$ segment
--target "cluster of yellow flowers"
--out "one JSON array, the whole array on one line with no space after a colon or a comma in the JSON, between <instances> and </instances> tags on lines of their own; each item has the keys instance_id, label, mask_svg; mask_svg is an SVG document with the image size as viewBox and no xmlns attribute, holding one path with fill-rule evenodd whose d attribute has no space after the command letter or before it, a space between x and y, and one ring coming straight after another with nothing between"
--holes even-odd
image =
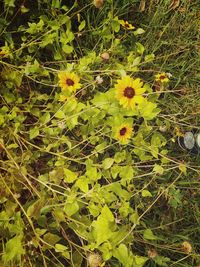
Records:
<instances>
[{"instance_id":1,"label":"cluster of yellow flowers","mask_svg":"<svg viewBox=\"0 0 200 267\"><path fill-rule=\"evenodd\" d=\"M134 110L137 105L143 104L146 100L143 95L146 90L143 86L143 83L139 77L135 79L127 75L116 81L118 82L115 85L116 97L118 100L120 105L124 108ZM65 101L71 94L76 92L77 90L81 88L80 79L77 74L64 71L58 74L59 81L59 85L62 90L60 97L60 101ZM124 122L116 129L115 127L115 133L114 138L118 140L122 144L127 144L132 135L133 129L132 124ZM159 73L155 75L155 81L162 83L168 83L169 79L167 74L163 72L164 73Z\"/></svg>"}]
</instances>

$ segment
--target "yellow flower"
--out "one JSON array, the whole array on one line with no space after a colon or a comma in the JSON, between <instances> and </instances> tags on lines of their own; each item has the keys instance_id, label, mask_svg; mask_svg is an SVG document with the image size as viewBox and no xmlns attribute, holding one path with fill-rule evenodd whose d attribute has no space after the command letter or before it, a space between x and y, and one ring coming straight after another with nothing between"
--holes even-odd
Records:
<instances>
[{"instance_id":1,"label":"yellow flower","mask_svg":"<svg viewBox=\"0 0 200 267\"><path fill-rule=\"evenodd\" d=\"M125 28L128 30L132 30L136 28L135 27L127 21L121 20L120 19L120 24Z\"/></svg>"},{"instance_id":2,"label":"yellow flower","mask_svg":"<svg viewBox=\"0 0 200 267\"><path fill-rule=\"evenodd\" d=\"M119 101L120 105L121 105L126 108L130 108L133 109L135 108L135 104L139 104L144 102L145 100L143 96L141 95L145 92L145 88L142 88L143 83L142 82L139 78L134 79L129 76L124 76L121 80L117 80L117 84L115 85L116 93L116 97Z\"/></svg>"},{"instance_id":3,"label":"yellow flower","mask_svg":"<svg viewBox=\"0 0 200 267\"><path fill-rule=\"evenodd\" d=\"M72 73L65 71L58 73L59 83L60 88L61 86L62 91L65 91L70 93L77 90L81 88L81 84L79 83L80 79L75 73Z\"/></svg>"},{"instance_id":4,"label":"yellow flower","mask_svg":"<svg viewBox=\"0 0 200 267\"><path fill-rule=\"evenodd\" d=\"M166 73L162 72L163 73L159 73L155 75L155 80L161 83L165 83L169 82L169 78L167 77L169 77Z\"/></svg>"},{"instance_id":5,"label":"yellow flower","mask_svg":"<svg viewBox=\"0 0 200 267\"><path fill-rule=\"evenodd\" d=\"M129 140L132 134L133 129L131 125L132 124L127 123L123 123L121 126L116 129L115 138L120 141L121 144L127 144L128 142L128 138Z\"/></svg>"}]
</instances>

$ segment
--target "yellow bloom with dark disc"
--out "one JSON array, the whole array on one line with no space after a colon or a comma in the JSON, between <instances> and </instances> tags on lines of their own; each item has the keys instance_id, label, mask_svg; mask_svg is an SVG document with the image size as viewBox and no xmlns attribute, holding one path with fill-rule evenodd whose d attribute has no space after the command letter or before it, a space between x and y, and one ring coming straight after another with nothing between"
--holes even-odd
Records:
<instances>
[{"instance_id":1,"label":"yellow bloom with dark disc","mask_svg":"<svg viewBox=\"0 0 200 267\"><path fill-rule=\"evenodd\" d=\"M130 30L136 29L135 28L135 27L127 21L121 20L120 19L120 23L125 29Z\"/></svg>"},{"instance_id":2,"label":"yellow bloom with dark disc","mask_svg":"<svg viewBox=\"0 0 200 267\"><path fill-rule=\"evenodd\" d=\"M136 104L139 104L144 102L145 100L145 98L141 95L147 90L141 86L143 86L143 82L138 78L134 79L129 76L124 76L121 80L117 80L117 84L115 85L116 93L116 97L119 101L120 105L121 105L125 108L134 109Z\"/></svg>"},{"instance_id":3,"label":"yellow bloom with dark disc","mask_svg":"<svg viewBox=\"0 0 200 267\"><path fill-rule=\"evenodd\" d=\"M80 79L75 73L72 73L65 71L58 73L59 82L60 83L58 83L61 88L62 91L66 91L70 93L73 92L77 91L76 90L81 88L81 84L79 83Z\"/></svg>"},{"instance_id":4,"label":"yellow bloom with dark disc","mask_svg":"<svg viewBox=\"0 0 200 267\"><path fill-rule=\"evenodd\" d=\"M117 127L115 134L115 139L120 140L118 141L122 144L127 144L129 140L131 137L133 129L131 124L125 123L123 124L120 125L122 126Z\"/></svg>"},{"instance_id":5,"label":"yellow bloom with dark disc","mask_svg":"<svg viewBox=\"0 0 200 267\"><path fill-rule=\"evenodd\" d=\"M160 73L159 73L155 75L155 79L157 82L164 83L168 83L169 81L169 76L164 72Z\"/></svg>"}]
</instances>

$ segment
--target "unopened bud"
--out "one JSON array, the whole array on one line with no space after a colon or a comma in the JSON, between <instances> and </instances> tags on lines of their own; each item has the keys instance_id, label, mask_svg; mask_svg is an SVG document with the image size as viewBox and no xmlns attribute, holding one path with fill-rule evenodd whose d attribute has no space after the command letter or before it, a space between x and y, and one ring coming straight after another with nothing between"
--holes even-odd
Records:
<instances>
[{"instance_id":1,"label":"unopened bud","mask_svg":"<svg viewBox=\"0 0 200 267\"><path fill-rule=\"evenodd\" d=\"M152 250L151 248L148 252L148 257L153 259L154 258L158 255L156 250L152 248Z\"/></svg>"},{"instance_id":2,"label":"unopened bud","mask_svg":"<svg viewBox=\"0 0 200 267\"><path fill-rule=\"evenodd\" d=\"M182 248L185 253L188 254L192 252L192 247L190 243L186 241L185 240L182 244Z\"/></svg>"},{"instance_id":3,"label":"unopened bud","mask_svg":"<svg viewBox=\"0 0 200 267\"><path fill-rule=\"evenodd\" d=\"M99 254L95 253L92 253L88 255L88 260L87 258L88 262L88 265L91 267L99 267L102 261L101 256Z\"/></svg>"},{"instance_id":4,"label":"unopened bud","mask_svg":"<svg viewBox=\"0 0 200 267\"><path fill-rule=\"evenodd\" d=\"M110 56L108 52L105 52L101 54L101 58L106 61L109 60Z\"/></svg>"},{"instance_id":5,"label":"unopened bud","mask_svg":"<svg viewBox=\"0 0 200 267\"><path fill-rule=\"evenodd\" d=\"M104 0L94 0L93 3L96 8L101 8L103 6L104 2Z\"/></svg>"}]
</instances>

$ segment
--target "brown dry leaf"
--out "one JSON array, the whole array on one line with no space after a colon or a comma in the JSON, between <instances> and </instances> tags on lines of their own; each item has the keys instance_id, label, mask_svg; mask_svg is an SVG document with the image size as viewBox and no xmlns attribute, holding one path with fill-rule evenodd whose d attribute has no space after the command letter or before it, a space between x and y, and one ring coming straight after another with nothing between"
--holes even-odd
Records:
<instances>
[{"instance_id":1,"label":"brown dry leaf","mask_svg":"<svg viewBox=\"0 0 200 267\"><path fill-rule=\"evenodd\" d=\"M175 10L180 4L180 0L172 0L172 1L169 7L170 9Z\"/></svg>"},{"instance_id":2,"label":"brown dry leaf","mask_svg":"<svg viewBox=\"0 0 200 267\"><path fill-rule=\"evenodd\" d=\"M140 12L144 12L145 10L146 4L146 0L142 0L140 1L139 10Z\"/></svg>"}]
</instances>

